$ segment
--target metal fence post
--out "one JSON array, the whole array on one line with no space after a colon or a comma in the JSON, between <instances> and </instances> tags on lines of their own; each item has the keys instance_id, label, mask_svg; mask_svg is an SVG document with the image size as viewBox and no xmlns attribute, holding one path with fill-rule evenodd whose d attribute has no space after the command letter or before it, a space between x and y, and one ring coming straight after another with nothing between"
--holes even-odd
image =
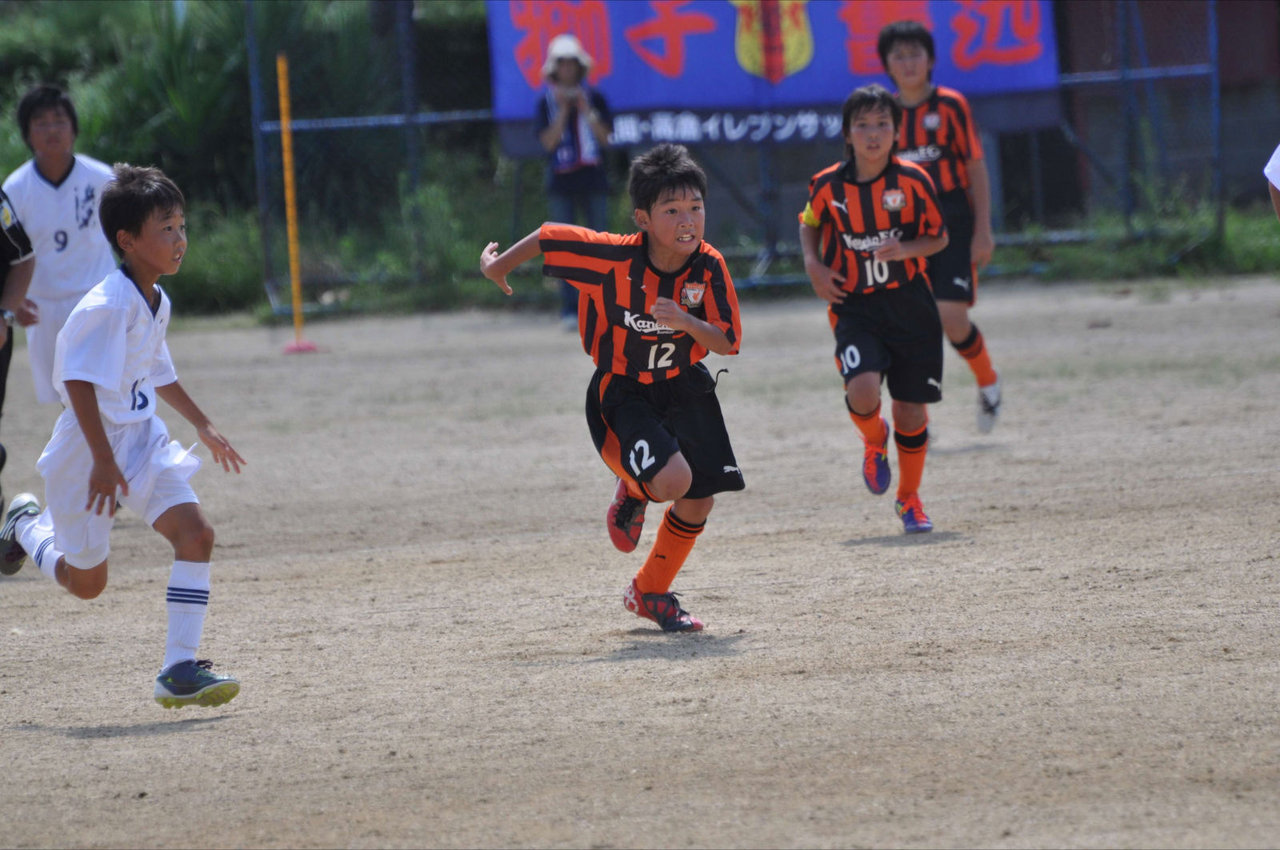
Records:
<instances>
[{"instance_id":1,"label":"metal fence post","mask_svg":"<svg viewBox=\"0 0 1280 850\"><path fill-rule=\"evenodd\" d=\"M1208 44L1211 69L1210 77L1211 81L1210 100L1212 152L1212 193L1215 205L1215 237L1219 240L1223 239L1225 226L1225 204L1223 186L1223 157L1221 123L1222 124L1217 9L1216 0L1209 0L1207 10Z\"/></svg>"},{"instance_id":2,"label":"metal fence post","mask_svg":"<svg viewBox=\"0 0 1280 850\"><path fill-rule=\"evenodd\" d=\"M270 292L270 282L274 276L270 229L270 217L267 185L266 162L262 125L264 118L256 29L254 0L245 0L246 40L247 44L253 150L260 237L263 255L264 284Z\"/></svg>"}]
</instances>

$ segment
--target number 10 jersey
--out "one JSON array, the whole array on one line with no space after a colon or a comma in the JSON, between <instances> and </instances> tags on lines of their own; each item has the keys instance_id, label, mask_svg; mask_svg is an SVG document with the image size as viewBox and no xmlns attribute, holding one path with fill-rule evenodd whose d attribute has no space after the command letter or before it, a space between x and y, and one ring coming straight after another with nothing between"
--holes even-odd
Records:
<instances>
[{"instance_id":1,"label":"number 10 jersey","mask_svg":"<svg viewBox=\"0 0 1280 850\"><path fill-rule=\"evenodd\" d=\"M819 230L822 262L845 278L841 288L856 295L896 289L916 281L928 283L925 258L885 261L875 259L874 252L893 238L903 242L944 233L945 227L932 180L921 167L893 156L883 172L872 180L858 182L853 160L832 165L811 177L809 201L798 217L801 223ZM856 308L856 298L846 298L842 304L831 305L834 312Z\"/></svg>"}]
</instances>

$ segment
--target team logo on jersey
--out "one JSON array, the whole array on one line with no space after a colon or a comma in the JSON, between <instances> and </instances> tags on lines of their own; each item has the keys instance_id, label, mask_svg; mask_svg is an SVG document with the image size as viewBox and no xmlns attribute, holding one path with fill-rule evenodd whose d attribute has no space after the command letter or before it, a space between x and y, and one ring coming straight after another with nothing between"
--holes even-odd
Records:
<instances>
[{"instance_id":1,"label":"team logo on jersey","mask_svg":"<svg viewBox=\"0 0 1280 850\"><path fill-rule=\"evenodd\" d=\"M681 296L681 304L690 308L696 308L701 304L705 294L707 282L696 282L686 281L683 288Z\"/></svg>"},{"instance_id":2,"label":"team logo on jersey","mask_svg":"<svg viewBox=\"0 0 1280 850\"><path fill-rule=\"evenodd\" d=\"M898 156L903 159L916 163L928 163L936 161L941 158L942 154L940 147L936 145L922 145L915 148L905 149L898 151Z\"/></svg>"},{"instance_id":3,"label":"team logo on jersey","mask_svg":"<svg viewBox=\"0 0 1280 850\"><path fill-rule=\"evenodd\" d=\"M922 118L922 124L925 129L930 130L935 130L939 128L941 124L941 116L935 112L928 112Z\"/></svg>"},{"instance_id":4,"label":"team logo on jersey","mask_svg":"<svg viewBox=\"0 0 1280 850\"><path fill-rule=\"evenodd\" d=\"M8 229L13 226L14 216L7 200L0 201L0 229Z\"/></svg>"},{"instance_id":5,"label":"team logo on jersey","mask_svg":"<svg viewBox=\"0 0 1280 850\"><path fill-rule=\"evenodd\" d=\"M851 251L872 252L884 245L890 239L894 238L901 239L903 235L901 228L895 227L885 231L880 231L875 234L863 236L857 236L847 233L841 234L846 248Z\"/></svg>"},{"instance_id":6,"label":"team logo on jersey","mask_svg":"<svg viewBox=\"0 0 1280 850\"><path fill-rule=\"evenodd\" d=\"M641 334L675 334L673 329L641 314L634 314L628 310L624 310L623 325Z\"/></svg>"},{"instance_id":7,"label":"team logo on jersey","mask_svg":"<svg viewBox=\"0 0 1280 850\"><path fill-rule=\"evenodd\" d=\"M882 193L882 207L887 211L892 212L900 210L904 208L906 204L906 197L904 192L899 189L888 189Z\"/></svg>"}]
</instances>

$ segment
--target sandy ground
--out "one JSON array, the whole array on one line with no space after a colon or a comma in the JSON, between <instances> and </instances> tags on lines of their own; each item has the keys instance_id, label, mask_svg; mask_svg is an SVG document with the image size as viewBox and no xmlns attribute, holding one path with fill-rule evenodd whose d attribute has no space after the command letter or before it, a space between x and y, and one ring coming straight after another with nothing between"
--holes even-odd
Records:
<instances>
[{"instance_id":1,"label":"sandy ground","mask_svg":"<svg viewBox=\"0 0 1280 850\"><path fill-rule=\"evenodd\" d=\"M122 513L114 533L110 587L91 603L71 598L29 566L0 585L0 845L7 847L1260 847L1280 844L1280 587L1280 284L1257 278L1194 288L1150 282L1125 289L1004 283L987 287L976 313L1006 382L1006 414L991 436L976 434L973 378L950 351L943 403L932 408L934 434L922 494L937 531L906 538L888 496L871 497L858 478L859 443L843 409L823 308L814 298L744 303L744 353L712 361L748 490L722 496L675 589L708 630L669 636L621 609L620 594L654 536L655 509L637 554L615 552L602 525L614 482L592 449L580 409L591 363L549 315L487 313L309 323L304 334L319 353L283 356L293 331L192 322L169 335L184 384L251 463L239 478L207 465L193 480L219 536L203 652L243 681L242 695L224 708L165 711L150 700L164 640L168 545L134 515ZM55 413L33 405L24 349L18 349L4 419L5 493L41 487L32 467ZM193 429L163 408L176 438L191 443Z\"/></svg>"}]
</instances>

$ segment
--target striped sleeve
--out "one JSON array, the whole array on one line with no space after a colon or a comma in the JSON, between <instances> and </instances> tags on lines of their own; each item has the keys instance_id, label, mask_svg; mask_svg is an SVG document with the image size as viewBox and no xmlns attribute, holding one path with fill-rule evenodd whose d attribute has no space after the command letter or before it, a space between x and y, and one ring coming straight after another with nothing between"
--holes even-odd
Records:
<instances>
[{"instance_id":1,"label":"striped sleeve","mask_svg":"<svg viewBox=\"0 0 1280 850\"><path fill-rule=\"evenodd\" d=\"M941 215L940 206L933 181L926 169L913 163L900 161L905 176L909 178L912 185L916 203L916 219L918 223L917 237L939 236L946 232L945 223Z\"/></svg>"},{"instance_id":2,"label":"striped sleeve","mask_svg":"<svg viewBox=\"0 0 1280 850\"><path fill-rule=\"evenodd\" d=\"M843 163L836 163L811 176L809 184L809 196L805 206L798 216L799 221L806 226L817 228L821 226L824 215L828 215L826 203L830 196L830 191L822 191L828 182L827 176L841 167Z\"/></svg>"},{"instance_id":3,"label":"striped sleeve","mask_svg":"<svg viewBox=\"0 0 1280 850\"><path fill-rule=\"evenodd\" d=\"M738 303L734 286L724 258L718 251L704 242L704 248L711 266L710 287L711 297L706 304L705 320L723 332L732 346L727 354L734 355L739 353L741 341L741 327Z\"/></svg>"},{"instance_id":4,"label":"striped sleeve","mask_svg":"<svg viewBox=\"0 0 1280 850\"><path fill-rule=\"evenodd\" d=\"M957 90L947 88L942 90L954 111L956 150L962 160L984 160L984 153L971 108L966 98Z\"/></svg>"},{"instance_id":5,"label":"striped sleeve","mask_svg":"<svg viewBox=\"0 0 1280 850\"><path fill-rule=\"evenodd\" d=\"M634 238L610 233L599 232L575 225L547 222L540 228L539 243L544 259L543 273L545 277L562 278L579 289L597 288L603 285L618 262L619 248L634 242Z\"/></svg>"}]
</instances>

